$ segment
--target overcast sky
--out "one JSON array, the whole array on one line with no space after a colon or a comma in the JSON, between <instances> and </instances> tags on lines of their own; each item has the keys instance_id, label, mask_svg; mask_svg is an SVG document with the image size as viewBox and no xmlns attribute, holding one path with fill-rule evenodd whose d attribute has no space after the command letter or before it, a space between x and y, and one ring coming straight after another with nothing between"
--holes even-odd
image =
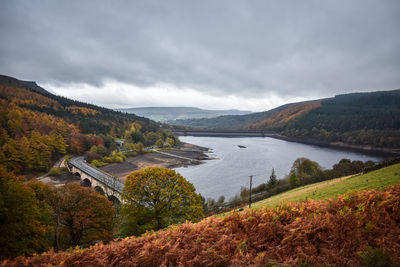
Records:
<instances>
[{"instance_id":1,"label":"overcast sky","mask_svg":"<svg viewBox=\"0 0 400 267\"><path fill-rule=\"evenodd\" d=\"M336 94L359 91L383 90L400 88L400 0L386 0L278 1L220 1L216 0L204 1L107 1L1 0L0 5L0 73L25 80L35 80L42 86L57 94L108 107L171 106L195 106L205 108L222 109L233 108L256 111L266 110L288 102L332 96Z\"/></svg>"}]
</instances>

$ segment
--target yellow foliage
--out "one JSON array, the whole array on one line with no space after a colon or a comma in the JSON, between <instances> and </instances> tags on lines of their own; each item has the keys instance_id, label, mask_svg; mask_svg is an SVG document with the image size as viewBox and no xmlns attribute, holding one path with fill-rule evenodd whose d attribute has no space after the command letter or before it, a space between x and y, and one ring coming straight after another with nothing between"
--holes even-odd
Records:
<instances>
[{"instance_id":1,"label":"yellow foliage","mask_svg":"<svg viewBox=\"0 0 400 267\"><path fill-rule=\"evenodd\" d=\"M23 104L31 106L46 107L50 106L56 109L61 107L59 103L56 101L37 93L31 91L24 88L12 86L6 86L2 85L4 86L0 86L0 95L1 95L17 104Z\"/></svg>"},{"instance_id":2,"label":"yellow foliage","mask_svg":"<svg viewBox=\"0 0 400 267\"><path fill-rule=\"evenodd\" d=\"M70 106L65 108L67 110L74 114L76 114L80 113L87 116L88 115L94 115L101 112L88 108L74 106Z\"/></svg>"}]
</instances>

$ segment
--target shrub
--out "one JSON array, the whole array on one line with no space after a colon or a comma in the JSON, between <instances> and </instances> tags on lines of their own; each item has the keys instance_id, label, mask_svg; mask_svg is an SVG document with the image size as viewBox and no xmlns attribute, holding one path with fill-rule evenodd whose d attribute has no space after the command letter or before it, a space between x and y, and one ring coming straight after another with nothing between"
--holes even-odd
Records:
<instances>
[{"instance_id":1,"label":"shrub","mask_svg":"<svg viewBox=\"0 0 400 267\"><path fill-rule=\"evenodd\" d=\"M369 267L378 267L395 266L390 263L390 259L383 249L375 249L371 247L367 246L366 251L359 254L362 259L364 266Z\"/></svg>"},{"instance_id":2,"label":"shrub","mask_svg":"<svg viewBox=\"0 0 400 267\"><path fill-rule=\"evenodd\" d=\"M84 155L85 156L85 160L90 163L94 160L101 160L102 156L94 152L90 151L86 151Z\"/></svg>"},{"instance_id":3,"label":"shrub","mask_svg":"<svg viewBox=\"0 0 400 267\"><path fill-rule=\"evenodd\" d=\"M101 167L107 165L107 163L99 160L93 160L91 163L92 166L97 167Z\"/></svg>"},{"instance_id":4,"label":"shrub","mask_svg":"<svg viewBox=\"0 0 400 267\"><path fill-rule=\"evenodd\" d=\"M52 176L59 176L64 173L65 169L64 168L56 167L52 167L49 172L49 175Z\"/></svg>"},{"instance_id":5,"label":"shrub","mask_svg":"<svg viewBox=\"0 0 400 267\"><path fill-rule=\"evenodd\" d=\"M109 157L105 157L104 156L103 161L110 163L119 163L123 162L126 158L126 154L125 156L121 151L119 152L113 151L111 155Z\"/></svg>"}]
</instances>

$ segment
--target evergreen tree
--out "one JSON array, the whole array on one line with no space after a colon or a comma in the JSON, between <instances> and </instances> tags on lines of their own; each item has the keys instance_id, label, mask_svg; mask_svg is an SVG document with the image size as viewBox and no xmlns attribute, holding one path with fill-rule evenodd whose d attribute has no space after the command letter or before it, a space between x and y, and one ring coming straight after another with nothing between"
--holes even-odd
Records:
<instances>
[{"instance_id":1,"label":"evergreen tree","mask_svg":"<svg viewBox=\"0 0 400 267\"><path fill-rule=\"evenodd\" d=\"M271 189L272 188L277 184L277 179L274 168L273 168L271 172L271 174L268 182L267 183L267 189Z\"/></svg>"},{"instance_id":2,"label":"evergreen tree","mask_svg":"<svg viewBox=\"0 0 400 267\"><path fill-rule=\"evenodd\" d=\"M293 187L297 187L300 183L300 181L296 174L297 173L292 172L290 175L289 179L290 181L290 185Z\"/></svg>"}]
</instances>

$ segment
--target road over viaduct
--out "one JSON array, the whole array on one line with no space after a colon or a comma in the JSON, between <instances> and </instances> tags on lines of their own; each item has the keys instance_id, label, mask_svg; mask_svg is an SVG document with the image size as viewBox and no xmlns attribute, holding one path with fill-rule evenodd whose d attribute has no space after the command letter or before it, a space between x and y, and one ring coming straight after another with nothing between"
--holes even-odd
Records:
<instances>
[{"instance_id":1,"label":"road over viaduct","mask_svg":"<svg viewBox=\"0 0 400 267\"><path fill-rule=\"evenodd\" d=\"M123 183L112 176L90 165L85 161L83 156L79 156L71 159L67 165L71 173L75 174L75 175L80 177L81 185L87 187L92 187L101 194L107 196L109 200L116 204L122 202L121 196L124 183Z\"/></svg>"}]
</instances>

